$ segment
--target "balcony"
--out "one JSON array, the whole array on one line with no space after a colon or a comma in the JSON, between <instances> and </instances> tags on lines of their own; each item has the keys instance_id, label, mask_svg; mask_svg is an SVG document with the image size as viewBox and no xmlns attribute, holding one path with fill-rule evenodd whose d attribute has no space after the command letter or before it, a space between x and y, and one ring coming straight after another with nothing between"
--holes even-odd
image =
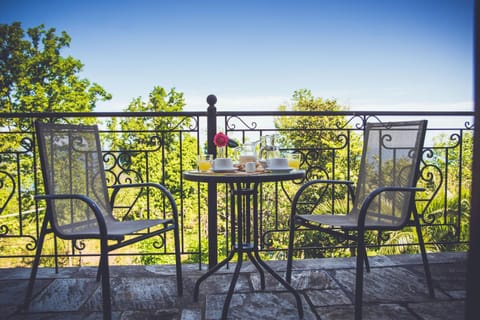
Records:
<instances>
[{"instance_id":1,"label":"balcony","mask_svg":"<svg viewBox=\"0 0 480 320\"><path fill-rule=\"evenodd\" d=\"M372 270L365 277L364 319L464 319L466 260L466 253L436 253L429 255L436 297L430 299L426 287L420 255L375 256L371 258ZM232 270L224 270L208 279L201 287L201 295L198 303L193 302L192 294L194 282L202 273L195 264L184 265L184 298L176 298L175 267L170 265L130 266L113 266L111 274L113 309L113 319L153 319L212 320L220 317L222 307ZM95 281L96 269L92 267L60 268L58 274L51 268L40 269L36 295L28 313L18 310L24 296L30 270L23 268L0 269L0 311L4 319L98 319L102 317L100 284ZM353 315L352 292L354 280L354 258L303 259L295 261L292 284L298 289L302 299L306 319L351 319ZM297 312L295 302L291 295L269 277L265 291L259 291L259 275L248 262L243 269L229 311L229 319L297 319ZM282 274L287 264L283 261L270 261L269 265Z\"/></svg>"},{"instance_id":2,"label":"balcony","mask_svg":"<svg viewBox=\"0 0 480 320\"><path fill-rule=\"evenodd\" d=\"M471 176L473 112L297 112L279 111L219 112L212 102L206 112L110 113L56 114L0 114L0 249L0 261L2 285L1 296L16 301L1 307L10 315L24 317L13 309L23 295L25 279L32 261L45 204L33 201L33 195L42 191L41 178L35 147L33 120L38 119L73 122L98 123L101 129L107 178L111 184L134 182L161 182L174 193L180 212L182 255L187 273L185 279L186 296L179 302L169 293L168 266L172 252L171 239L164 239L161 244L150 243L148 247L119 252L112 264L117 266L112 270L113 296L120 294L114 304L114 310L125 312L122 317L130 318L130 312L140 312L144 317L165 314L165 318L197 319L204 311L206 320L216 318L228 277L214 276L201 290L203 304L193 304L190 293L194 280L220 257L224 257L230 248L228 222L227 186L220 186L214 192L220 196L207 200L210 186L183 180L181 172L195 168L195 155L203 150L215 152L212 142L214 133L223 131L241 143L253 142L265 135L277 134L283 137L280 146L285 153L293 151L303 154L302 166L307 172L307 180L318 177L355 180L358 151L365 123L369 121L393 121L428 118L429 122L419 184L428 190L415 198L431 259L433 277L439 293L436 299L428 300L420 268L415 241L407 243L389 234L375 234L369 248L373 269L366 277L366 310L373 320L375 312L398 310L408 318L441 311L442 315L463 312L465 270L467 245ZM94 276L98 256L90 242L80 246L58 239L46 239L50 244L43 257L40 277L47 278L36 286L41 290L37 306L28 314L34 318L41 312L58 311L53 316L64 317L61 307L68 307L73 317L79 305L81 313L100 311ZM307 316L313 319L331 313L331 319L338 312L351 313L351 282L353 263L349 257L351 244L334 239L321 239L316 243L300 243L296 247L297 286L304 296ZM283 271L291 194L303 181L288 184L272 183L262 185L260 209L261 250L267 259L277 270ZM248 267L243 269L239 290L232 303L232 316L242 318L265 313L273 318L278 316L279 304L286 308L284 315L293 314L286 303L272 303L276 299L290 299L277 287L268 287L262 294L255 291L255 275ZM76 278L84 285L87 296L74 295L65 301L46 299L54 286L77 285ZM129 291L139 287L134 284L156 282L157 276L160 280L158 292L153 289L138 296L138 302L124 302ZM141 207L153 205L146 199L131 205L115 207L119 215L144 214ZM312 137L308 144L291 143L289 138L294 135ZM269 303L242 303L241 299L262 300L258 295L271 298ZM289 119L294 126L277 126L273 119ZM140 119L144 126L131 128L129 120ZM450 272L460 279L459 283L449 282ZM393 279L411 277L412 281L397 282ZM166 298L165 307L158 308L156 304ZM60 266L60 271L57 275L49 267ZM323 125L314 127L309 120ZM393 280L379 282L378 277ZM452 305L452 311L442 309ZM42 296L47 304L41 305Z\"/></svg>"}]
</instances>

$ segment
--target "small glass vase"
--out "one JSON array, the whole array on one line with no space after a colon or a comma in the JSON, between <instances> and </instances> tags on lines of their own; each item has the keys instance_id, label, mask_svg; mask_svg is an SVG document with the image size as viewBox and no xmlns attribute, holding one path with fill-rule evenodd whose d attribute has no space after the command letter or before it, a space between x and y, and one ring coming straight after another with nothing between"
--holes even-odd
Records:
<instances>
[{"instance_id":1,"label":"small glass vase","mask_svg":"<svg viewBox=\"0 0 480 320\"><path fill-rule=\"evenodd\" d=\"M217 147L217 151L216 158L224 158L228 157L226 155L226 147L224 146L222 147Z\"/></svg>"}]
</instances>

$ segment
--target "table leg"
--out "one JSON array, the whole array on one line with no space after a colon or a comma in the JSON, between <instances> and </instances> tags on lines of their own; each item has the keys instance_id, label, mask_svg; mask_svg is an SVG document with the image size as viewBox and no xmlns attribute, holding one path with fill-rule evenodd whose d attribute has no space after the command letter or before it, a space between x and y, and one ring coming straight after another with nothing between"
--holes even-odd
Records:
<instances>
[{"instance_id":1,"label":"table leg","mask_svg":"<svg viewBox=\"0 0 480 320\"><path fill-rule=\"evenodd\" d=\"M226 297L224 303L222 310L222 314L221 319L225 319L227 318L228 310L233 294L234 289L239 276L243 260L243 252L242 254L243 249L240 248L238 252L238 260L232 278L228 292Z\"/></svg>"},{"instance_id":2,"label":"table leg","mask_svg":"<svg viewBox=\"0 0 480 320\"><path fill-rule=\"evenodd\" d=\"M217 254L217 196L217 183L208 183L208 245L209 249L208 258L208 263L209 269L213 268L217 263L218 259Z\"/></svg>"},{"instance_id":3,"label":"table leg","mask_svg":"<svg viewBox=\"0 0 480 320\"><path fill-rule=\"evenodd\" d=\"M252 252L248 250L247 254L250 260L254 265L259 273L260 277L261 285L261 289L264 290L265 288L265 275L263 270L261 266L252 254Z\"/></svg>"},{"instance_id":4,"label":"table leg","mask_svg":"<svg viewBox=\"0 0 480 320\"><path fill-rule=\"evenodd\" d=\"M211 275L217 271L231 260L236 252L235 251L231 251L228 257L210 269L197 280L195 284L194 291L194 302L197 302L198 300L200 284Z\"/></svg>"},{"instance_id":5,"label":"table leg","mask_svg":"<svg viewBox=\"0 0 480 320\"><path fill-rule=\"evenodd\" d=\"M261 266L266 270L278 281L290 292L294 295L296 301L297 309L299 315L299 319L303 319L304 315L303 308L300 296L296 290L281 277L269 266L263 261L259 255L257 250L254 251L256 258Z\"/></svg>"}]
</instances>

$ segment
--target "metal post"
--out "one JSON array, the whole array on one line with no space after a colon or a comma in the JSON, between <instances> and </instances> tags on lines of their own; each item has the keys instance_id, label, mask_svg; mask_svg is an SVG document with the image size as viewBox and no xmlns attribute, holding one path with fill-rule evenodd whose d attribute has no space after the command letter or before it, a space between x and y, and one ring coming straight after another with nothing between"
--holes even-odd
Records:
<instances>
[{"instance_id":1,"label":"metal post","mask_svg":"<svg viewBox=\"0 0 480 320\"><path fill-rule=\"evenodd\" d=\"M217 264L217 187L216 183L208 183L208 251L209 249L208 258L208 265L210 269ZM217 130L216 108L215 106L217 99L215 95L209 95L207 98L207 102L209 106L207 110L207 145L208 153L216 156L216 148L213 142L214 135L216 134Z\"/></svg>"},{"instance_id":2,"label":"metal post","mask_svg":"<svg viewBox=\"0 0 480 320\"><path fill-rule=\"evenodd\" d=\"M480 307L478 302L478 298L480 293L480 276L479 272L480 264L480 199L478 196L480 192L480 57L480 0L476 0L474 6L474 100L475 122L474 135L472 180L471 201L470 228L470 237L467 267L466 304L466 312L465 319L469 320L477 319L480 313Z\"/></svg>"}]
</instances>

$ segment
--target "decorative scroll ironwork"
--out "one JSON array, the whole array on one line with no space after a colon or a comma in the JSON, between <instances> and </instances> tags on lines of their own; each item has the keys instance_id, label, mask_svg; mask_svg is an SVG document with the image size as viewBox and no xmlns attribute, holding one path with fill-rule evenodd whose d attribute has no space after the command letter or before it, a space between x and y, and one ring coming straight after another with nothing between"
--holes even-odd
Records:
<instances>
[{"instance_id":1,"label":"decorative scroll ironwork","mask_svg":"<svg viewBox=\"0 0 480 320\"><path fill-rule=\"evenodd\" d=\"M448 159L448 154L453 150L462 149L462 135L458 133L452 133L449 138L448 146L428 146L424 149L422 166L419 179L419 185L426 188L426 192L418 194L416 199L421 221L425 228L440 228L451 224L451 232L455 242L460 240L460 231L459 222L455 225L448 223L444 217L453 215L460 219L460 202L455 210L446 209L447 199L444 200L444 211L449 213L441 215L431 210L432 202L437 200L446 183L444 170L454 170L448 167L442 169L433 161L442 155L446 158L445 163L449 161L457 161L461 163L461 159ZM335 179L335 163L330 166L325 166L326 154L335 155L336 152L350 150L351 143L349 134L343 133L342 130L362 132L367 121L375 120L382 123L381 117L356 115L348 120L345 125L336 124L340 131L332 141L342 142L335 146L324 147L320 143L318 148L303 149L299 148L283 150L289 152L301 153L302 157L301 167L307 171L305 180L320 179ZM275 240L276 234L285 233L289 222L278 227L277 221L269 226L276 226L269 229L264 221L264 227L261 231L262 246L267 252L283 246ZM347 239L333 239L329 238L321 239L321 246L326 250L337 248L346 248L351 247ZM262 218L278 221L280 215L289 215L288 209L286 212L278 212L265 211ZM375 245L380 246L384 245L390 241L390 233L378 233ZM292 198L284 185L289 183L281 182L281 195L291 203ZM461 176L457 174L460 179L457 184L461 190ZM355 172L349 173L345 176L355 177ZM362 119L360 123L355 123L354 118ZM383 143L388 144L388 137L384 137ZM347 124L356 124L354 128L349 128ZM359 161L354 156L349 161ZM444 221L439 221L439 218L444 218ZM333 155L330 160L335 161ZM473 126L465 126L470 129ZM355 167L352 162L351 168Z\"/></svg>"},{"instance_id":2,"label":"decorative scroll ironwork","mask_svg":"<svg viewBox=\"0 0 480 320\"><path fill-rule=\"evenodd\" d=\"M189 117L182 117L179 121L175 123L172 121L168 123L168 127L169 131L175 131L179 130L183 131L184 130L193 131L197 131L199 127L199 120L197 116L191 116Z\"/></svg>"},{"instance_id":3,"label":"decorative scroll ironwork","mask_svg":"<svg viewBox=\"0 0 480 320\"><path fill-rule=\"evenodd\" d=\"M254 120L250 125L240 117L238 116L230 116L226 117L226 130L230 131L247 130L253 130L257 129L258 124ZM243 125L244 129L239 129L234 121L235 120L236 120L241 124Z\"/></svg>"},{"instance_id":4,"label":"decorative scroll ironwork","mask_svg":"<svg viewBox=\"0 0 480 320\"><path fill-rule=\"evenodd\" d=\"M199 226L205 219L205 186L188 183L182 179L181 172L195 167L195 155L204 148L205 121L199 120L207 115L203 114L166 115L171 121L164 130L150 130L139 132L110 131L102 127L102 139L105 143L103 157L108 185L143 182L168 182L174 191L181 213L182 241L185 254L196 255L199 262L205 262L205 246L200 244L207 236L206 228ZM306 180L321 179L347 179L355 181L359 158L354 147L368 122L384 122L384 116L365 112L353 112L346 115L327 115L331 118L336 117L330 128L306 128L304 132L329 132L329 144L319 144L312 147L284 145L281 151L301 153L301 168L306 170L305 180L262 185L260 192L260 235L262 250L274 252L285 250L285 237L288 233L289 208L295 189ZM442 145L431 140L426 141L418 185L428 189L416 195L416 204L424 231L434 235L440 230L447 232L442 239L430 239L437 245L461 244L466 238L462 225L468 201L465 197L469 188L470 178L464 174L466 158L464 154L465 148L471 148L466 143L465 135L473 133L474 123L467 118L472 115L455 116L462 124L444 129L449 133ZM13 124L21 124L16 130L5 128L0 129L0 141L10 142L0 146L0 240L2 244L16 246L17 240L25 241L25 250L15 256L18 260L31 255L37 244L38 231L41 225L43 214L39 204L32 200L32 196L43 191L41 175L36 157L32 128L33 121L38 115L4 119ZM246 141L245 137L258 138L263 135L296 129L263 125L265 119L273 116L254 112L242 112L241 116L232 111L216 118L225 124L225 129L243 137L240 141ZM166 169L172 156L169 152L172 143L168 137L172 135L191 135L196 141L195 148L181 152L177 150L179 159L175 161L175 167ZM326 236L317 240L306 249L321 254L340 248L347 249L351 246L348 240ZM44 116L43 121L92 123L95 119L95 114L85 115L58 114ZM110 137L116 135L132 138L132 148L128 148L131 141L122 141L125 148L112 148ZM345 191L328 189L323 194L329 201L321 201L319 205L340 205L333 202L333 195L344 195ZM228 215L219 214L219 234L229 233ZM60 254L74 257L86 249L86 243L74 243L71 251ZM169 239L161 237L149 245L166 253ZM122 208L122 216L128 218L140 196L139 192L127 208ZM372 245L385 246L390 239L388 234L379 234ZM292 115L288 117L326 117L312 113ZM196 237L184 237L195 224ZM429 128L431 135L442 132L442 127ZM442 113L425 113L422 117L441 117ZM148 203L164 211L163 202ZM115 116L125 120L133 115L125 113ZM190 221L182 221L190 213ZM0 258L11 257L3 252ZM397 115L384 115L390 119ZM277 116L285 116L284 112ZM195 212L193 220L191 212Z\"/></svg>"}]
</instances>

